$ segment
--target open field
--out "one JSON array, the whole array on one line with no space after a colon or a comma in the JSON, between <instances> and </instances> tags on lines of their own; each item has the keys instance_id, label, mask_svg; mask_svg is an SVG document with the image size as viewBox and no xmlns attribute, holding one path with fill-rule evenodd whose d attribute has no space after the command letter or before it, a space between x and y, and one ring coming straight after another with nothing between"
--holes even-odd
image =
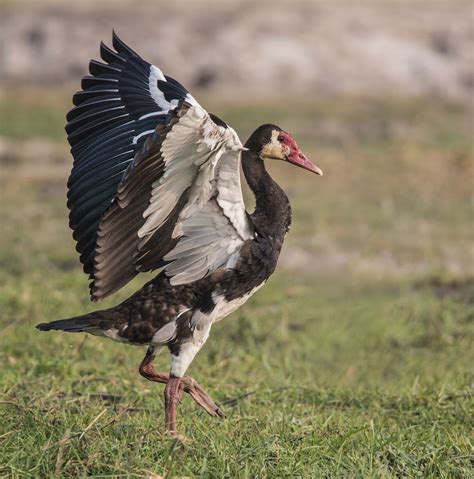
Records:
<instances>
[{"instance_id":1,"label":"open field","mask_svg":"<svg viewBox=\"0 0 474 479\"><path fill-rule=\"evenodd\" d=\"M290 195L294 211L294 223L278 270L266 286L240 310L214 327L211 337L189 370L225 408L227 420L210 419L186 397L179 409L179 426L189 440L180 445L163 436L162 386L146 382L136 372L144 350L86 336L36 332L35 323L76 315L94 309L88 301L87 277L82 273L67 224L64 187L71 164L63 132L63 117L69 106L69 92L12 90L0 98L0 187L1 191L0 290L0 476L15 477L141 476L145 475L223 477L473 477L474 288L472 238L472 112L458 105L424 100L330 100L307 102L248 104L215 103L199 97L203 105L230 123L244 139L257 124L271 121L293 133L309 157L325 171L320 179L282 164L274 165L272 173ZM115 304L141 285L139 278L103 306ZM156 359L162 368L169 366L165 353Z\"/></svg>"}]
</instances>

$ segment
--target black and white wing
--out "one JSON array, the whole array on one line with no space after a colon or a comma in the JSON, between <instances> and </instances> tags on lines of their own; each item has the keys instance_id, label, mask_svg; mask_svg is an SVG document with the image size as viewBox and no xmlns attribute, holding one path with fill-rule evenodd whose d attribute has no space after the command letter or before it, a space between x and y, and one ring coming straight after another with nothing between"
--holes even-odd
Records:
<instances>
[{"instance_id":1,"label":"black and white wing","mask_svg":"<svg viewBox=\"0 0 474 479\"><path fill-rule=\"evenodd\" d=\"M70 210L70 223L85 272L90 274L92 299L98 300L118 290L138 273L163 267L173 284L187 283L201 278L222 266L231 267L237 260L239 249L243 242L253 237L242 198L239 169L242 146L234 130L203 109L182 85L145 61L113 34L113 50L101 43L101 56L105 63L91 61L89 69L91 74L83 79L82 88L73 98L75 106L68 114L67 134L75 162L68 183L68 206Z\"/></svg>"},{"instance_id":2,"label":"black and white wing","mask_svg":"<svg viewBox=\"0 0 474 479\"><path fill-rule=\"evenodd\" d=\"M215 118L198 105L183 101L157 127L134 158L118 186L116 198L103 216L99 226L94 265L94 279L91 285L92 300L99 300L118 290L139 272L163 267L172 284L188 283L204 277L221 267L233 267L237 261L240 248L246 240L253 238L253 232L245 211L240 182L240 160L243 147L234 130Z\"/></svg>"},{"instance_id":3,"label":"black and white wing","mask_svg":"<svg viewBox=\"0 0 474 479\"><path fill-rule=\"evenodd\" d=\"M89 64L90 75L82 79L82 90L74 95L73 100L75 107L68 113L66 130L74 159L74 164L68 183L68 206L70 210L70 223L84 269L93 279L97 234L102 217L116 197L119 183L134 157L157 127L165 122L169 111L173 110L183 100L192 105L199 105L180 83L164 74L155 66L145 61L118 38L114 32L113 37L113 50L102 43L100 49L103 63L93 60Z\"/></svg>"}]
</instances>

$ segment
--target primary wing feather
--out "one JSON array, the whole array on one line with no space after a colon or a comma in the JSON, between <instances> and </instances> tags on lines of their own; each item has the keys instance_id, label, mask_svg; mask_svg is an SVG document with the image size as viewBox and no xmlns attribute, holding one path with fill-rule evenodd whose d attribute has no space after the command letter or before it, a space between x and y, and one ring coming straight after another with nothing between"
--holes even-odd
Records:
<instances>
[{"instance_id":1,"label":"primary wing feather","mask_svg":"<svg viewBox=\"0 0 474 479\"><path fill-rule=\"evenodd\" d=\"M89 65L90 74L82 80L82 90L73 96L74 108L68 113L66 129L74 161L68 184L68 206L70 210L70 224L84 270L93 277L97 233L101 219L116 196L118 186L127 168L148 137L160 123L164 123L169 110L185 99L192 104L198 104L184 87L175 80L166 76L155 66L147 62L131 49L113 33L113 50L102 43L100 49L101 58L105 63L92 60Z\"/></svg>"}]
</instances>

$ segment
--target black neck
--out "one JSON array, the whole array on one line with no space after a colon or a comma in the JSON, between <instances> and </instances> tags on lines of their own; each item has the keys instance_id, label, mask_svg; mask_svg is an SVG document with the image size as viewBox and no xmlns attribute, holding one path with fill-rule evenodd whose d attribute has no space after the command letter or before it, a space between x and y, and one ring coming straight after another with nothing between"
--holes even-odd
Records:
<instances>
[{"instance_id":1,"label":"black neck","mask_svg":"<svg viewBox=\"0 0 474 479\"><path fill-rule=\"evenodd\" d=\"M266 170L263 160L255 153L250 150L242 153L242 167L246 180L256 199L256 206L255 211L251 214L251 218L257 232L263 236L272 237L282 241L291 223L291 210L288 198L284 192L272 178Z\"/></svg>"}]
</instances>

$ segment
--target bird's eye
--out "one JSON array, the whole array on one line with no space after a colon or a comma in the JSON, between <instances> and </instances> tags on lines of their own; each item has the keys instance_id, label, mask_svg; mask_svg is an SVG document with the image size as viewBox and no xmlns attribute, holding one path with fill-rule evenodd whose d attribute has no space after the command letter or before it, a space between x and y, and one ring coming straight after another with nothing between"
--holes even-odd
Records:
<instances>
[{"instance_id":1,"label":"bird's eye","mask_svg":"<svg viewBox=\"0 0 474 479\"><path fill-rule=\"evenodd\" d=\"M284 142L284 137L280 135L278 138L279 143L280 142Z\"/></svg>"}]
</instances>

